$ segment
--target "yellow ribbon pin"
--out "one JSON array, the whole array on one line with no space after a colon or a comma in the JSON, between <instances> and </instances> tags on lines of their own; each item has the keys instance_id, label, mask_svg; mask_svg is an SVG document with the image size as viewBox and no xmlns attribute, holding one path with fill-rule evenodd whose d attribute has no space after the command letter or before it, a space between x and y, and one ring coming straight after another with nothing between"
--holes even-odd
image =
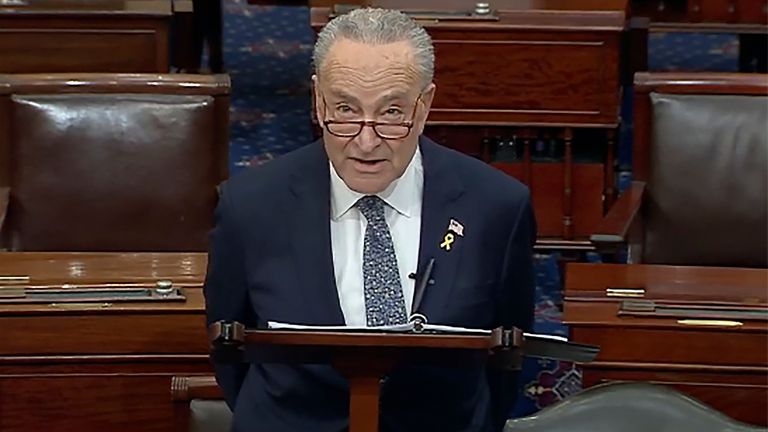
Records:
<instances>
[{"instance_id":1,"label":"yellow ribbon pin","mask_svg":"<svg viewBox=\"0 0 768 432\"><path fill-rule=\"evenodd\" d=\"M455 241L454 234L449 232L450 233L446 233L446 234L443 241L440 245L441 248L445 248L448 252L451 248L451 244Z\"/></svg>"}]
</instances>

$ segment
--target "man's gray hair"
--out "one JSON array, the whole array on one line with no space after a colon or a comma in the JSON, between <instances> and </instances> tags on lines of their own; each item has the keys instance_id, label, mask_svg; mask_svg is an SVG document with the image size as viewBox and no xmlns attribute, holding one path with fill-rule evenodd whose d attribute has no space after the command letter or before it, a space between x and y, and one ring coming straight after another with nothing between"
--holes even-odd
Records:
<instances>
[{"instance_id":1,"label":"man's gray hair","mask_svg":"<svg viewBox=\"0 0 768 432\"><path fill-rule=\"evenodd\" d=\"M345 39L366 44L377 45L406 41L410 43L413 51L415 65L421 76L423 88L431 83L434 75L434 51L431 38L424 29L411 18L400 11L376 8L359 8L331 20L319 33L314 49L313 58L315 72L318 76L331 47L337 39Z\"/></svg>"}]
</instances>

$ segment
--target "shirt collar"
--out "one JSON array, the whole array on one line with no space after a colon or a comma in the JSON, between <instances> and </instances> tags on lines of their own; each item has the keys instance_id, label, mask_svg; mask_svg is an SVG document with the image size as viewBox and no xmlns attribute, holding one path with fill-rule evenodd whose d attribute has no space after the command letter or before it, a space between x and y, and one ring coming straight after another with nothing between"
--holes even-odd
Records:
<instances>
[{"instance_id":1,"label":"shirt collar","mask_svg":"<svg viewBox=\"0 0 768 432\"><path fill-rule=\"evenodd\" d=\"M423 171L421 150L417 147L413 157L401 177L395 180L383 191L375 195L377 195L400 214L406 217L411 217L414 213L416 204L421 206L423 186ZM351 190L340 177L329 160L331 184L331 216L333 220L339 220L364 194Z\"/></svg>"}]
</instances>

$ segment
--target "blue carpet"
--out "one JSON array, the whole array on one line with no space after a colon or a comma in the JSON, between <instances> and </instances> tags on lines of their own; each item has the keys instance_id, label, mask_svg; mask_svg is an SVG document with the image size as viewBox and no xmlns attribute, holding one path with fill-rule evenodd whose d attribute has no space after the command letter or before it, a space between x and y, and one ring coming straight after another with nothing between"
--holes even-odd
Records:
<instances>
[{"instance_id":1,"label":"blue carpet","mask_svg":"<svg viewBox=\"0 0 768 432\"><path fill-rule=\"evenodd\" d=\"M311 95L310 91L311 59L314 35L309 25L309 12L307 8L267 7L248 6L246 0L225 0L225 61L233 83L231 118L231 135L230 158L233 174L245 167L268 160L306 144L312 139L310 115Z\"/></svg>"},{"instance_id":2,"label":"blue carpet","mask_svg":"<svg viewBox=\"0 0 768 432\"><path fill-rule=\"evenodd\" d=\"M648 66L651 71L711 71L732 72L738 70L738 59L739 45L738 36L726 34L669 33L651 33L649 37L648 46L649 53Z\"/></svg>"},{"instance_id":3,"label":"blue carpet","mask_svg":"<svg viewBox=\"0 0 768 432\"><path fill-rule=\"evenodd\" d=\"M230 158L232 175L247 167L264 162L309 142L312 137L310 117L310 60L314 35L309 25L309 11L305 8L248 6L246 0L225 0L225 62L233 80ZM649 41L649 69L654 70L703 70L732 71L737 69L738 39L730 35L673 33L669 34L652 34ZM527 415L581 390L581 373L570 363L529 359L521 373L522 385L518 404L511 416ZM562 301L559 254L536 256L536 332L567 335L568 330L560 321ZM619 188L624 189L630 182L632 117L631 108L632 89L626 89L622 110L625 121L622 127L619 149ZM584 260L597 261L598 257L589 254Z\"/></svg>"}]
</instances>

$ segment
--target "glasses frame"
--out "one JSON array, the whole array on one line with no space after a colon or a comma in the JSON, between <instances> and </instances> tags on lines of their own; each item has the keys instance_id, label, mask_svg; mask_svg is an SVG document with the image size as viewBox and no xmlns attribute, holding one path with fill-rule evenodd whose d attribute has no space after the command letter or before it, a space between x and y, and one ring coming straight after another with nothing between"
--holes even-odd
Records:
<instances>
[{"instance_id":1,"label":"glasses frame","mask_svg":"<svg viewBox=\"0 0 768 432\"><path fill-rule=\"evenodd\" d=\"M355 138L361 133L364 127L368 126L372 128L374 132L379 138L392 140L405 138L410 135L414 125L414 121L419 102L422 97L421 92L416 99L412 109L411 119L400 123L381 123L374 120L344 121L339 121L328 119L323 121L324 128L332 135L342 138ZM377 126L399 126L407 128L406 133L401 136L387 136L383 135L378 131ZM352 134L340 134L332 132L330 126L335 124L358 125L357 133ZM327 103L323 95L323 117L327 116Z\"/></svg>"}]
</instances>

